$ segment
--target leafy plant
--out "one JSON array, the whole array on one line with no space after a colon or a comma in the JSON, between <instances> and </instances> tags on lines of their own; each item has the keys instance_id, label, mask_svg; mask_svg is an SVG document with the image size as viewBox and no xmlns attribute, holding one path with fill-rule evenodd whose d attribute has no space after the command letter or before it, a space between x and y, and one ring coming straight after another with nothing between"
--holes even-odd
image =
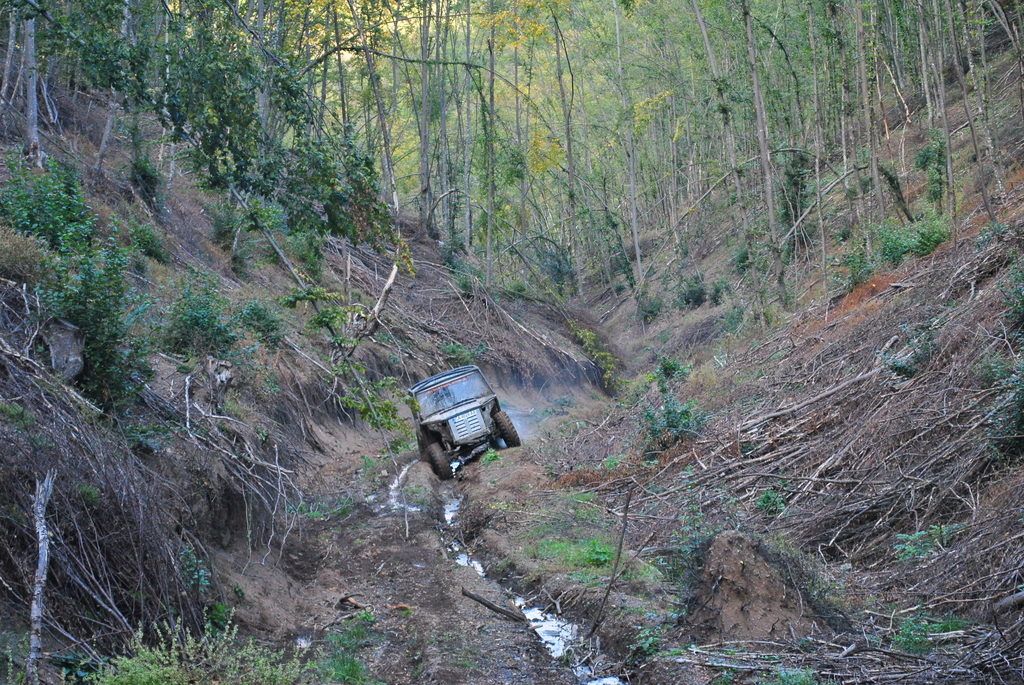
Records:
<instances>
[{"instance_id":1,"label":"leafy plant","mask_svg":"<svg viewBox=\"0 0 1024 685\"><path fill-rule=\"evenodd\" d=\"M184 548L178 554L179 560L179 564L183 578L189 583L190 589L194 592L201 594L210 587L210 573L207 568L205 562L196 555L195 550L191 544L186 544Z\"/></svg>"},{"instance_id":2,"label":"leafy plant","mask_svg":"<svg viewBox=\"0 0 1024 685\"><path fill-rule=\"evenodd\" d=\"M162 264L166 264L170 261L170 256L163 242L151 224L135 224L130 227L129 232L134 246L144 255Z\"/></svg>"},{"instance_id":3,"label":"leafy plant","mask_svg":"<svg viewBox=\"0 0 1024 685\"><path fill-rule=\"evenodd\" d=\"M914 164L916 169L926 172L928 181L928 199L939 208L948 184L947 173L947 164L945 140L941 131L933 130L929 132L929 143L918 150L915 156Z\"/></svg>"},{"instance_id":4,"label":"leafy plant","mask_svg":"<svg viewBox=\"0 0 1024 685\"><path fill-rule=\"evenodd\" d=\"M784 495L772 489L766 489L757 500L757 507L766 515L770 517L775 517L781 515L784 511L786 507L786 501Z\"/></svg>"},{"instance_id":5,"label":"leafy plant","mask_svg":"<svg viewBox=\"0 0 1024 685\"><path fill-rule=\"evenodd\" d=\"M675 376L665 373L674 369L674 365L660 364L653 377L657 384L660 398L660 405L649 404L642 414L641 422L646 438L646 451L664 449L681 440L695 437L706 421L706 416L698 411L696 401L692 400L683 403L670 391L669 380Z\"/></svg>"},{"instance_id":6,"label":"leafy plant","mask_svg":"<svg viewBox=\"0 0 1024 685\"><path fill-rule=\"evenodd\" d=\"M885 354L882 360L891 371L904 378L911 378L921 371L934 354L934 337L930 328L918 328L917 333L908 343L908 352L898 355Z\"/></svg>"},{"instance_id":7,"label":"leafy plant","mask_svg":"<svg viewBox=\"0 0 1024 685\"><path fill-rule=\"evenodd\" d=\"M1024 323L1024 260L1018 257L1007 270L1005 278L1001 281L1000 286L1003 296L1003 303L1008 309L1010 318L1017 324Z\"/></svg>"},{"instance_id":8,"label":"leafy plant","mask_svg":"<svg viewBox=\"0 0 1024 685\"><path fill-rule=\"evenodd\" d=\"M311 685L314 681L314 668L304 663L302 653L289 658L282 653L259 647L251 640L243 642L238 639L236 627L227 625L223 631L200 638L188 632L180 639L169 632L159 634L156 642L145 639L140 630L128 646L128 655L115 658L89 679L90 685L214 685L220 683L244 683L248 685Z\"/></svg>"},{"instance_id":9,"label":"leafy plant","mask_svg":"<svg viewBox=\"0 0 1024 685\"><path fill-rule=\"evenodd\" d=\"M899 561L904 563L916 560L928 555L933 551L947 547L952 541L958 532L963 529L963 525L934 525L925 530L909 534L896 534L897 542L893 547L897 553Z\"/></svg>"},{"instance_id":10,"label":"leafy plant","mask_svg":"<svg viewBox=\"0 0 1024 685\"><path fill-rule=\"evenodd\" d=\"M239 311L235 318L240 326L252 332L258 340L272 347L278 346L283 339L283 322L280 316L266 304L255 299L246 303Z\"/></svg>"},{"instance_id":11,"label":"leafy plant","mask_svg":"<svg viewBox=\"0 0 1024 685\"><path fill-rule=\"evenodd\" d=\"M724 277L720 277L712 283L709 299L713 306L719 306L724 302L727 295L731 292L731 288L728 282Z\"/></svg>"},{"instance_id":12,"label":"leafy plant","mask_svg":"<svg viewBox=\"0 0 1024 685\"><path fill-rule=\"evenodd\" d=\"M898 632L892 639L892 645L897 649L913 654L921 654L932 648L927 636L928 632L928 623L920 617L912 617L903 621Z\"/></svg>"},{"instance_id":13,"label":"leafy plant","mask_svg":"<svg viewBox=\"0 0 1024 685\"><path fill-rule=\"evenodd\" d=\"M818 685L819 681L816 672L810 669L795 670L785 669L780 669L758 680L758 685Z\"/></svg>"},{"instance_id":14,"label":"leafy plant","mask_svg":"<svg viewBox=\"0 0 1024 685\"><path fill-rule=\"evenodd\" d=\"M637 295L637 316L645 323L651 323L659 316L664 306L664 302L659 294L650 294L646 292L642 292Z\"/></svg>"},{"instance_id":15,"label":"leafy plant","mask_svg":"<svg viewBox=\"0 0 1024 685\"><path fill-rule=\"evenodd\" d=\"M489 465L495 463L500 460L501 455L497 451L490 447L484 454L481 459L481 463L485 465Z\"/></svg>"},{"instance_id":16,"label":"leafy plant","mask_svg":"<svg viewBox=\"0 0 1024 685\"><path fill-rule=\"evenodd\" d=\"M195 356L215 355L221 356L228 352L238 339L233 320L227 315L228 300L218 293L216 277L193 270L181 283L181 295L178 301L172 306L164 336L164 344L170 352Z\"/></svg>"},{"instance_id":17,"label":"leafy plant","mask_svg":"<svg viewBox=\"0 0 1024 685\"><path fill-rule=\"evenodd\" d=\"M616 374L620 362L609 350L607 346L596 333L573 320L569 320L568 325L571 333L576 342L581 345L583 351L597 366L600 371L603 385L608 391L614 393L619 386Z\"/></svg>"},{"instance_id":18,"label":"leafy plant","mask_svg":"<svg viewBox=\"0 0 1024 685\"><path fill-rule=\"evenodd\" d=\"M475 364L478 357L487 352L487 347L481 342L475 346L468 348L460 343L453 341L451 342L443 343L440 348L442 352L451 363L459 365L468 365Z\"/></svg>"},{"instance_id":19,"label":"leafy plant","mask_svg":"<svg viewBox=\"0 0 1024 685\"><path fill-rule=\"evenodd\" d=\"M691 276L681 281L676 291L676 295L675 304L678 309L683 310L700 307L707 299L708 295L708 289L699 273Z\"/></svg>"}]
</instances>

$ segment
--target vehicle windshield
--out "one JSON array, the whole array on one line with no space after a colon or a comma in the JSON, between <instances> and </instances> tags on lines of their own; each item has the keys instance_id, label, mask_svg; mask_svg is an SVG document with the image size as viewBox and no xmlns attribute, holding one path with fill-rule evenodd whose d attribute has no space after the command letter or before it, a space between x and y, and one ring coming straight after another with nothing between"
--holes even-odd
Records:
<instances>
[{"instance_id":1,"label":"vehicle windshield","mask_svg":"<svg viewBox=\"0 0 1024 685\"><path fill-rule=\"evenodd\" d=\"M475 373L468 376L456 379L443 385L420 392L416 396L422 416L429 416L447 409L466 401L490 395L492 391L481 374Z\"/></svg>"}]
</instances>

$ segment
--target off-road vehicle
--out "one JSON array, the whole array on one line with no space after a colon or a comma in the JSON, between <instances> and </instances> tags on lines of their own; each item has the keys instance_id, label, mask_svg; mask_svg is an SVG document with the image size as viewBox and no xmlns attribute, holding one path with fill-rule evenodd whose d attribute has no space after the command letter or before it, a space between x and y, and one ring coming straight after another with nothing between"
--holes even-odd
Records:
<instances>
[{"instance_id":1,"label":"off-road vehicle","mask_svg":"<svg viewBox=\"0 0 1024 685\"><path fill-rule=\"evenodd\" d=\"M419 450L422 458L430 463L437 476L442 479L453 479L452 461L464 463L484 452L490 446L498 446L499 438L509 447L519 446L521 441L512 420L501 408L497 398L478 366L462 366L433 376L413 386L409 390L416 400L414 420Z\"/></svg>"}]
</instances>

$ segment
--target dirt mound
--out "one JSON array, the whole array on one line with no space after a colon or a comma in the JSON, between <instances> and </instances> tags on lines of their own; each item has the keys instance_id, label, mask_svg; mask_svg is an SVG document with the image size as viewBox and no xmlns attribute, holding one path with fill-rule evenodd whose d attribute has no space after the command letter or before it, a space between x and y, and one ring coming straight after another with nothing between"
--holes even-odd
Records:
<instances>
[{"instance_id":1,"label":"dirt mound","mask_svg":"<svg viewBox=\"0 0 1024 685\"><path fill-rule=\"evenodd\" d=\"M791 586L780 571L768 561L755 540L737 531L727 531L715 536L708 548L695 595L694 610L689 621L692 630L704 639L737 640L787 639L806 636L815 631L815 624L806 614L804 602L799 590Z\"/></svg>"}]
</instances>

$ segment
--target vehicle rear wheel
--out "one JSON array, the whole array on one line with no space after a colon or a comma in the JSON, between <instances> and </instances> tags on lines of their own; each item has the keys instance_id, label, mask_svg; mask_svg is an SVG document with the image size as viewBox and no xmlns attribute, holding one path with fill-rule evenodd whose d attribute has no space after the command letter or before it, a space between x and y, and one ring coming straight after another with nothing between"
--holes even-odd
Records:
<instances>
[{"instance_id":1,"label":"vehicle rear wheel","mask_svg":"<svg viewBox=\"0 0 1024 685\"><path fill-rule=\"evenodd\" d=\"M498 429L500 435L508 447L517 447L521 445L521 440L515 427L509 416L503 411L494 413L493 418Z\"/></svg>"},{"instance_id":2,"label":"vehicle rear wheel","mask_svg":"<svg viewBox=\"0 0 1024 685\"><path fill-rule=\"evenodd\" d=\"M435 442L429 444L426 450L429 461L436 475L442 480L450 480L454 478L454 474L452 470L450 462L440 443Z\"/></svg>"}]
</instances>

